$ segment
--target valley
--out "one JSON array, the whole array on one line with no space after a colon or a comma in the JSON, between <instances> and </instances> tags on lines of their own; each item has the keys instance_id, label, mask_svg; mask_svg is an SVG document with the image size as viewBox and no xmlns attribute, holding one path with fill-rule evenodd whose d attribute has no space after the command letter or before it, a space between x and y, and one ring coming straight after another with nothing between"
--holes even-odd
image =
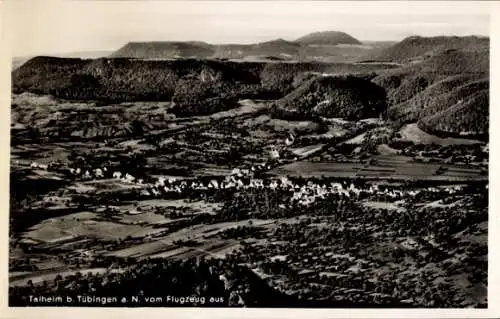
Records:
<instances>
[{"instance_id":1,"label":"valley","mask_svg":"<svg viewBox=\"0 0 500 319\"><path fill-rule=\"evenodd\" d=\"M463 48L484 45L484 39L410 38L380 49L376 56L358 52L350 57L365 57L356 62L243 60L239 55L227 61L211 57L231 49L280 55L304 46L324 45L329 33L303 37L300 44L281 41L241 48L216 47L202 43L132 43L106 58L86 59L35 57L14 70L12 74L9 303L25 307L28 294L83 294L136 296L141 292L154 296L166 291L201 296L221 296L222 306L277 307L485 307L487 303L489 116L489 75L483 48L471 53ZM451 41L453 51L437 49Z\"/></svg>"}]
</instances>

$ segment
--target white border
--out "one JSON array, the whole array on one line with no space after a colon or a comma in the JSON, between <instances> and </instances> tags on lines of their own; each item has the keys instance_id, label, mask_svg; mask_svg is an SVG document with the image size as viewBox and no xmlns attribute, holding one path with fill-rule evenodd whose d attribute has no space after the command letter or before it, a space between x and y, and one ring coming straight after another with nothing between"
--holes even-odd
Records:
<instances>
[{"instance_id":1,"label":"white border","mask_svg":"<svg viewBox=\"0 0 500 319\"><path fill-rule=\"evenodd\" d=\"M500 111L499 91L493 88L500 88L499 64L500 56L500 2L490 1L491 9L490 23L491 57L490 97L491 101L490 122L490 204L489 227L489 264L488 309L409 309L298 309L247 309L223 308L219 309L173 308L113 308L109 309L95 308L7 308L8 269L7 265L8 253L8 194L10 123L10 58L11 39L8 28L9 22L8 5L12 0L6 0L0 3L0 65L2 71L0 75L0 146L0 161L4 169L0 169L0 202L3 221L0 225L1 242L0 249L0 284L2 288L0 299L0 319L6 318L90 318L102 317L107 319L118 318L137 318L143 316L154 318L297 318L442 318L489 318L500 317L500 276L499 249L495 243L500 243L498 231L499 224L498 203L494 192L499 188L497 175L499 168L495 159L500 159L500 133L499 129ZM475 5L474 1L460 1L471 6ZM427 1L430 7L438 1ZM453 1L447 1L446 5L453 6ZM287 3L280 1L285 9ZM373 5L378 3L374 0ZM137 5L141 5L138 0Z\"/></svg>"}]
</instances>

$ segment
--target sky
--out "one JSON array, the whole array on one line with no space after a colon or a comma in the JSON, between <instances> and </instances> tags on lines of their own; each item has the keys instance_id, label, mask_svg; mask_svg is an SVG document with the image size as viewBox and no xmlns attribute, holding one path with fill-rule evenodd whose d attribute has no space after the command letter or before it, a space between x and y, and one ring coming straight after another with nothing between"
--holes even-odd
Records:
<instances>
[{"instance_id":1,"label":"sky","mask_svg":"<svg viewBox=\"0 0 500 319\"><path fill-rule=\"evenodd\" d=\"M250 43L281 38L293 40L310 32L330 30L343 31L362 41L398 41L410 35L430 36L443 35L489 35L489 17L491 2L469 1L450 2L420 1L353 1L349 2L337 1L187 1L136 1L16 0L7 4L7 29L11 31L13 56L25 56L86 51L101 51L116 50L130 41L204 41L212 43Z\"/></svg>"}]
</instances>

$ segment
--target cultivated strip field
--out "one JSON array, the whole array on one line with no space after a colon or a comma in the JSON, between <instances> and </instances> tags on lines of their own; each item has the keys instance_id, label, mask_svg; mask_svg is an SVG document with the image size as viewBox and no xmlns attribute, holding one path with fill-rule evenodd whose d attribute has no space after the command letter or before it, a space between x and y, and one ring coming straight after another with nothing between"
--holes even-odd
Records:
<instances>
[{"instance_id":1,"label":"cultivated strip field","mask_svg":"<svg viewBox=\"0 0 500 319\"><path fill-rule=\"evenodd\" d=\"M199 245L191 249L183 249L187 247L180 247L174 243L174 241L187 239L199 241L203 246L212 247L206 251L215 250L220 251L218 250L227 249L236 244L235 242L220 241L211 239L206 239L220 232L230 228L234 228L240 226L248 225L249 220L243 220L238 222L229 222L207 225L199 225L185 228L176 232L158 238L153 241L132 246L105 254L106 256L129 257L150 257L155 256L168 257L190 251L196 248L200 250ZM273 224L275 220L264 220L252 219L253 226L263 226ZM205 256L210 254L205 251Z\"/></svg>"},{"instance_id":2,"label":"cultivated strip field","mask_svg":"<svg viewBox=\"0 0 500 319\"><path fill-rule=\"evenodd\" d=\"M78 272L84 275L88 273L94 273L92 274L100 273L104 273L108 270L105 268L92 268L90 269L80 269L76 270L58 271L54 271L45 273L37 274L36 272L31 274L31 275L22 279L14 280L9 283L12 286L17 286L26 285L30 280L33 284L47 281L53 280L59 275L63 276L68 276L76 274Z\"/></svg>"},{"instance_id":3,"label":"cultivated strip field","mask_svg":"<svg viewBox=\"0 0 500 319\"><path fill-rule=\"evenodd\" d=\"M292 152L293 153L298 156L302 157L306 157L310 155L315 153L323 148L324 144L318 144L316 145L309 145L304 147L293 149Z\"/></svg>"},{"instance_id":4,"label":"cultivated strip field","mask_svg":"<svg viewBox=\"0 0 500 319\"><path fill-rule=\"evenodd\" d=\"M382 178L392 179L411 180L462 181L475 180L488 180L488 175L481 175L481 170L477 168L464 166L452 165L443 165L432 163L421 163L415 162L410 159L399 156L395 157L374 157L376 161L372 164L348 163L300 161L278 167L269 172L269 174L280 176L286 176L319 177L323 176L328 177L351 178L373 178L377 179ZM441 168L445 170L441 173L437 173Z\"/></svg>"}]
</instances>

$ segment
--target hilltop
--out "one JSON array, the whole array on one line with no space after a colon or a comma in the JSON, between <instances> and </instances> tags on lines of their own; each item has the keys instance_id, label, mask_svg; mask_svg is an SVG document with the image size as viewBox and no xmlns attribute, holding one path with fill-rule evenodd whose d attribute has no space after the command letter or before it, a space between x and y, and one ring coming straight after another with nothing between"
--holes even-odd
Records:
<instances>
[{"instance_id":1,"label":"hilltop","mask_svg":"<svg viewBox=\"0 0 500 319\"><path fill-rule=\"evenodd\" d=\"M363 43L350 35L344 32L334 31L322 31L320 32L316 32L310 33L297 39L295 42L305 45L335 45L344 44L359 45Z\"/></svg>"},{"instance_id":2,"label":"hilltop","mask_svg":"<svg viewBox=\"0 0 500 319\"><path fill-rule=\"evenodd\" d=\"M370 51L373 55L391 44L377 42L364 45L359 41L346 33L337 31L322 31L308 34L294 41L290 41L280 38L259 43L241 44L212 44L204 42L194 41L181 42L167 41L137 42L130 42L109 56L116 58L163 59L188 58L215 59L262 60L269 60L273 61L288 60L300 61L309 60L327 60L335 62L353 61L367 55Z\"/></svg>"},{"instance_id":3,"label":"hilltop","mask_svg":"<svg viewBox=\"0 0 500 319\"><path fill-rule=\"evenodd\" d=\"M483 48L479 48L475 51L450 49L438 51L433 55L423 61L419 66L422 71L435 72L443 74L468 74L489 73L490 66L489 59L489 50Z\"/></svg>"},{"instance_id":4,"label":"hilltop","mask_svg":"<svg viewBox=\"0 0 500 319\"><path fill-rule=\"evenodd\" d=\"M191 57L206 58L212 56L214 53L214 46L203 42L129 42L123 47L111 54L111 57L117 58L120 57L134 58L149 59L161 59L185 57Z\"/></svg>"},{"instance_id":5,"label":"hilltop","mask_svg":"<svg viewBox=\"0 0 500 319\"><path fill-rule=\"evenodd\" d=\"M276 116L286 118L305 118L313 116L318 116L334 118L344 118L350 120L359 120L364 118L377 117L384 113L386 106L386 94L383 88L363 78L352 76L320 76L307 81L291 93L276 102L274 112Z\"/></svg>"},{"instance_id":6,"label":"hilltop","mask_svg":"<svg viewBox=\"0 0 500 319\"><path fill-rule=\"evenodd\" d=\"M371 60L398 62L403 63L415 61L420 61L442 51L451 49L475 52L489 50L489 37L467 36L463 37L453 36L424 37L416 36L411 36L383 50L370 58Z\"/></svg>"},{"instance_id":7,"label":"hilltop","mask_svg":"<svg viewBox=\"0 0 500 319\"><path fill-rule=\"evenodd\" d=\"M71 58L94 59L108 56L114 52L112 51L76 51L78 52L61 53L57 53L51 54L52 57ZM16 69L35 56L18 56L12 58L12 70Z\"/></svg>"},{"instance_id":8,"label":"hilltop","mask_svg":"<svg viewBox=\"0 0 500 319\"><path fill-rule=\"evenodd\" d=\"M218 58L235 59L243 59L245 58L250 59L254 58L283 60L284 59L299 59L301 48L299 44L285 40L281 38L269 41L246 45L231 44L225 45L216 45L216 52L214 57Z\"/></svg>"},{"instance_id":9,"label":"hilltop","mask_svg":"<svg viewBox=\"0 0 500 319\"><path fill-rule=\"evenodd\" d=\"M282 57L297 57L301 45L281 39L274 40L252 44L229 44L215 45L202 42L132 42L128 43L123 47L112 54L111 57L119 57L149 59L197 58L212 58L235 59L241 59L247 57L251 58Z\"/></svg>"}]
</instances>

